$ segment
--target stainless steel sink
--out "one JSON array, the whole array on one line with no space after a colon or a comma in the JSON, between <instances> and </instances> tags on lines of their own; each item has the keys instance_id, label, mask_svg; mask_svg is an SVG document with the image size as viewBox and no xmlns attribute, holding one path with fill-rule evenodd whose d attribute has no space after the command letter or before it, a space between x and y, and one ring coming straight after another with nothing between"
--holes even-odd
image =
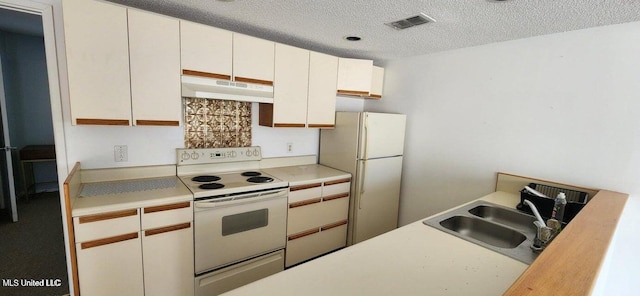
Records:
<instances>
[{"instance_id":1,"label":"stainless steel sink","mask_svg":"<svg viewBox=\"0 0 640 296\"><path fill-rule=\"evenodd\" d=\"M461 216L454 216L441 221L440 220L440 225L448 229L456 232L464 236L472 238L486 243L493 246L503 248L514 248L516 247L526 240L526 236L520 232L491 222L473 217Z\"/></svg>"},{"instance_id":2,"label":"stainless steel sink","mask_svg":"<svg viewBox=\"0 0 640 296\"><path fill-rule=\"evenodd\" d=\"M520 230L536 232L537 230L534 224L535 217L530 215L519 212L517 210L500 207L496 205L488 205L484 204L471 208L469 211L471 214L496 223L506 225Z\"/></svg>"},{"instance_id":3,"label":"stainless steel sink","mask_svg":"<svg viewBox=\"0 0 640 296\"><path fill-rule=\"evenodd\" d=\"M424 224L453 235L530 265L537 256L530 247L535 237L536 229L533 223L534 217L506 207L484 201L477 201L422 221Z\"/></svg>"}]
</instances>

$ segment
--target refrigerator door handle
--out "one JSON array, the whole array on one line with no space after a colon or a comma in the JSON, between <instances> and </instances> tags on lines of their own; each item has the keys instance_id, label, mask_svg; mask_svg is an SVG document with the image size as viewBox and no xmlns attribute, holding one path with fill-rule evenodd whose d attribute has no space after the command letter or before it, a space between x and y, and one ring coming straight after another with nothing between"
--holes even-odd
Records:
<instances>
[{"instance_id":1,"label":"refrigerator door handle","mask_svg":"<svg viewBox=\"0 0 640 296\"><path fill-rule=\"evenodd\" d=\"M360 185L359 183L360 188L358 196L358 209L362 209L362 194L363 196L365 192L365 188L366 172L366 160L362 160L362 168L360 172Z\"/></svg>"},{"instance_id":2,"label":"refrigerator door handle","mask_svg":"<svg viewBox=\"0 0 640 296\"><path fill-rule=\"evenodd\" d=\"M368 115L366 112L364 115L364 125L363 123L364 131L363 136L364 150L364 154L361 158L365 159L369 157L368 154L368 149L369 145L368 140L369 140L368 133Z\"/></svg>"}]
</instances>

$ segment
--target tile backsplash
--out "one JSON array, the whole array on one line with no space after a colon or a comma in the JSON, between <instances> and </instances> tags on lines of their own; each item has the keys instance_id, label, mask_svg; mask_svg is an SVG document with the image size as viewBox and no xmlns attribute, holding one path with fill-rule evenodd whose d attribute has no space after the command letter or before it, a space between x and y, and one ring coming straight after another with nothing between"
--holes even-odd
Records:
<instances>
[{"instance_id":1,"label":"tile backsplash","mask_svg":"<svg viewBox=\"0 0 640 296\"><path fill-rule=\"evenodd\" d=\"M184 110L184 130L185 148L212 148L235 147L244 147L251 146L251 103L225 100L194 98L188 98L183 98Z\"/></svg>"}]
</instances>

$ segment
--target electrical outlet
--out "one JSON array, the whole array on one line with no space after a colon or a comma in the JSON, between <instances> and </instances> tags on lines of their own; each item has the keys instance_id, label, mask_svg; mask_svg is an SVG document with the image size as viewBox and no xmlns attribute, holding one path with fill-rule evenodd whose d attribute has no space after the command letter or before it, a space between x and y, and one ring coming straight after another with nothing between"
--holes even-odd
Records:
<instances>
[{"instance_id":1,"label":"electrical outlet","mask_svg":"<svg viewBox=\"0 0 640 296\"><path fill-rule=\"evenodd\" d=\"M287 153L292 153L293 151L293 143L287 143Z\"/></svg>"},{"instance_id":2,"label":"electrical outlet","mask_svg":"<svg viewBox=\"0 0 640 296\"><path fill-rule=\"evenodd\" d=\"M114 161L117 162L127 162L128 160L128 149L127 145L115 145L114 148Z\"/></svg>"}]
</instances>

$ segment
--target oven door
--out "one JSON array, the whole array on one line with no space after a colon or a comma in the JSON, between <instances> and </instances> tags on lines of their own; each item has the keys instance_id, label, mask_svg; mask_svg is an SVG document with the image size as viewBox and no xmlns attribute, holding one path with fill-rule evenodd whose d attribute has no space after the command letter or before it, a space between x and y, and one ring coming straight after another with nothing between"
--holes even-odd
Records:
<instances>
[{"instance_id":1,"label":"oven door","mask_svg":"<svg viewBox=\"0 0 640 296\"><path fill-rule=\"evenodd\" d=\"M237 196L231 201L202 200L194 202L194 238L195 260L195 274L199 274L244 260L276 250L284 248L286 241L287 189L282 190L270 191Z\"/></svg>"}]
</instances>

